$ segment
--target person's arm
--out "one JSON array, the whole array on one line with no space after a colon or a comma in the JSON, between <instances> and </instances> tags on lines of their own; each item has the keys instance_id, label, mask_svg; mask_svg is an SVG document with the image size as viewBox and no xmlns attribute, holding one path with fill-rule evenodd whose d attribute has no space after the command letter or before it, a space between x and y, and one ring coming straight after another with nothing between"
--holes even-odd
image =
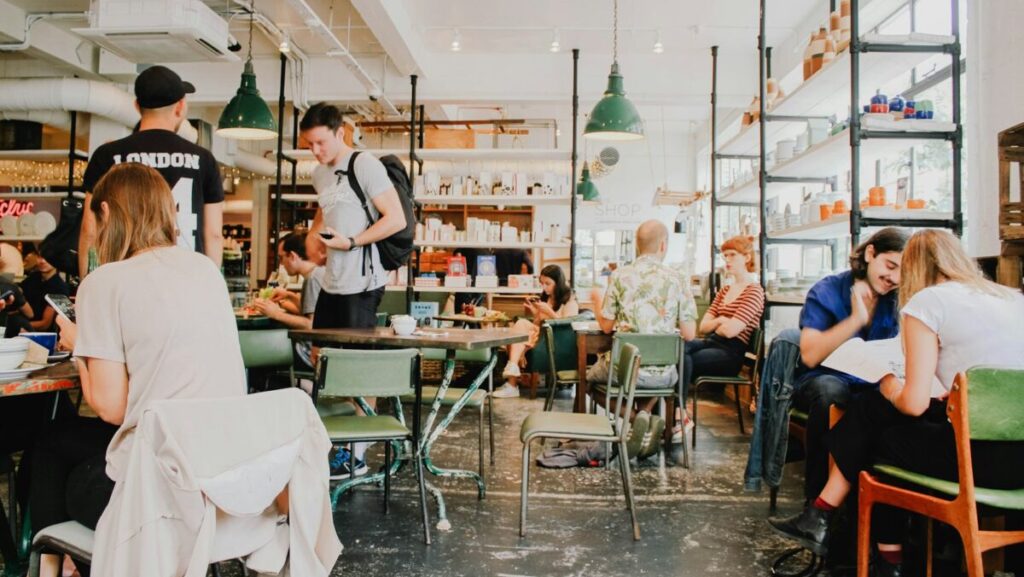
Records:
<instances>
[{"instance_id":1,"label":"person's arm","mask_svg":"<svg viewBox=\"0 0 1024 577\"><path fill-rule=\"evenodd\" d=\"M699 327L701 334L709 335L715 332L722 323L723 319L719 317L719 308L724 297L729 289L722 289L716 295L712 303L705 313L700 322Z\"/></svg>"},{"instance_id":2,"label":"person's arm","mask_svg":"<svg viewBox=\"0 0 1024 577\"><path fill-rule=\"evenodd\" d=\"M371 244L388 237L400 231L406 227L405 215L397 192L392 188L370 199L380 215L376 222L367 229L353 237L357 247ZM349 239L342 236L328 226L323 229L335 235L332 239L323 239L325 246L339 250L348 250L352 248Z\"/></svg>"},{"instance_id":3,"label":"person's arm","mask_svg":"<svg viewBox=\"0 0 1024 577\"><path fill-rule=\"evenodd\" d=\"M223 249L223 217L224 201L211 203L204 204L203 210L204 226L203 234L204 246L204 252L215 264L218 268L222 265Z\"/></svg>"},{"instance_id":4,"label":"person's arm","mask_svg":"<svg viewBox=\"0 0 1024 577\"><path fill-rule=\"evenodd\" d=\"M292 329L312 329L312 319L306 316L291 313L272 301L264 299L256 299L253 303L254 307L269 318L283 324Z\"/></svg>"},{"instance_id":5,"label":"person's arm","mask_svg":"<svg viewBox=\"0 0 1024 577\"><path fill-rule=\"evenodd\" d=\"M94 245L96 234L96 224L95 217L90 208L92 193L86 192L85 197L78 244L78 255L77 255L79 274L80 278L84 279L88 273L88 256L90 248Z\"/></svg>"},{"instance_id":6,"label":"person's arm","mask_svg":"<svg viewBox=\"0 0 1024 577\"><path fill-rule=\"evenodd\" d=\"M43 310L41 319L32 321L29 322L34 331L44 331L49 329L52 327L56 314L55 310L51 306L46 306ZM26 318L32 318L31 316Z\"/></svg>"},{"instance_id":7,"label":"person's arm","mask_svg":"<svg viewBox=\"0 0 1024 577\"><path fill-rule=\"evenodd\" d=\"M858 280L851 292L851 315L829 328L822 330L810 327L804 327L801 332L800 343L801 360L807 367L812 368L816 367L841 345L846 341L858 334L860 330L870 322L871 314L865 301L864 290L857 287L867 284ZM810 303L805 303L806 308Z\"/></svg>"},{"instance_id":8,"label":"person's arm","mask_svg":"<svg viewBox=\"0 0 1024 577\"><path fill-rule=\"evenodd\" d=\"M927 410L930 404L932 385L935 377L938 360L939 342L938 335L919 319L909 315L904 315L902 335L906 358L906 381L901 383L894 375L888 375L881 383L880 390L896 409L909 416L920 416Z\"/></svg>"},{"instance_id":9,"label":"person's arm","mask_svg":"<svg viewBox=\"0 0 1024 577\"><path fill-rule=\"evenodd\" d=\"M612 292L612 283L610 282L609 287L602 296L599 288L594 287L591 292L591 300L595 305L595 317L599 327L604 334L610 334L614 331L615 325L615 315L612 313L611 318L605 316L606 310L610 310L614 312L616 305L613 301Z\"/></svg>"},{"instance_id":10,"label":"person's arm","mask_svg":"<svg viewBox=\"0 0 1024 577\"><path fill-rule=\"evenodd\" d=\"M696 338L697 330L696 322L691 320L681 321L679 327L680 336L687 342Z\"/></svg>"},{"instance_id":11,"label":"person's arm","mask_svg":"<svg viewBox=\"0 0 1024 577\"><path fill-rule=\"evenodd\" d=\"M89 406L103 421L115 425L119 425L123 423L126 411L128 396L128 376L126 364L102 359L86 358L78 359L79 377L84 399Z\"/></svg>"},{"instance_id":12,"label":"person's arm","mask_svg":"<svg viewBox=\"0 0 1024 577\"><path fill-rule=\"evenodd\" d=\"M721 322L715 332L725 338L736 338L749 326L758 326L764 309L763 293L758 289L747 290L735 301L736 307L736 314L732 317L721 317Z\"/></svg>"},{"instance_id":13,"label":"person's arm","mask_svg":"<svg viewBox=\"0 0 1024 577\"><path fill-rule=\"evenodd\" d=\"M324 228L323 221L323 209L318 207L315 213L312 225L307 234L305 242L308 255L319 255L324 253L325 241L319 234ZM274 239L275 243L278 242L278 239Z\"/></svg>"}]
</instances>

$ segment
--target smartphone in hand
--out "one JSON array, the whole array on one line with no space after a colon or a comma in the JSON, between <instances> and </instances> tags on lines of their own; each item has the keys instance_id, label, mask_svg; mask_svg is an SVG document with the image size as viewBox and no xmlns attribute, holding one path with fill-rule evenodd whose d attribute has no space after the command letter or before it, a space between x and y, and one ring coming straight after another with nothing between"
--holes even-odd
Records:
<instances>
[{"instance_id":1,"label":"smartphone in hand","mask_svg":"<svg viewBox=\"0 0 1024 577\"><path fill-rule=\"evenodd\" d=\"M44 298L48 304L53 307L58 314L72 322L76 322L74 309L74 305L66 295L58 294L47 294Z\"/></svg>"},{"instance_id":2,"label":"smartphone in hand","mask_svg":"<svg viewBox=\"0 0 1024 577\"><path fill-rule=\"evenodd\" d=\"M321 231L317 233L319 234L319 236L324 239L327 240L333 239L335 235L331 233L322 231Z\"/></svg>"}]
</instances>

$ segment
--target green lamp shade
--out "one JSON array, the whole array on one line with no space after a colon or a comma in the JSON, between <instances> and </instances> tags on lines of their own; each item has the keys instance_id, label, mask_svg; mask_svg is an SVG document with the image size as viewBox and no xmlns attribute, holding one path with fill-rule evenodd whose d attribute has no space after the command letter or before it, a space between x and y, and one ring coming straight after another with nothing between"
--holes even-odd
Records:
<instances>
[{"instance_id":1,"label":"green lamp shade","mask_svg":"<svg viewBox=\"0 0 1024 577\"><path fill-rule=\"evenodd\" d=\"M602 98L595 106L590 115L584 131L585 137L597 140L614 140L621 141L642 139L644 135L643 121L634 105L625 96L623 77L619 72L618 63L614 62L608 80L608 86Z\"/></svg>"},{"instance_id":2,"label":"green lamp shade","mask_svg":"<svg viewBox=\"0 0 1024 577\"><path fill-rule=\"evenodd\" d=\"M276 138L278 129L274 118L269 108L257 89L256 80L251 60L248 60L241 76L241 84L236 94L227 105L220 116L216 133L222 137L241 140L263 140Z\"/></svg>"},{"instance_id":3,"label":"green lamp shade","mask_svg":"<svg viewBox=\"0 0 1024 577\"><path fill-rule=\"evenodd\" d=\"M582 200L588 202L597 202L600 198L598 190L596 186L590 178L589 168L585 163L581 175L581 179L576 186L576 194L582 197Z\"/></svg>"}]
</instances>

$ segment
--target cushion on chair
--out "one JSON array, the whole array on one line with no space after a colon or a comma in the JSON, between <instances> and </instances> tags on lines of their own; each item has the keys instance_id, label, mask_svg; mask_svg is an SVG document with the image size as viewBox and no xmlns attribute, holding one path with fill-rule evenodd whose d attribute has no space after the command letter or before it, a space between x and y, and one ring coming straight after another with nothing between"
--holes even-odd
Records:
<instances>
[{"instance_id":1,"label":"cushion on chair","mask_svg":"<svg viewBox=\"0 0 1024 577\"><path fill-rule=\"evenodd\" d=\"M446 392L445 396L442 400L442 406L453 406L463 394L466 389L449 388ZM477 389L469 398L465 406L476 408L480 407L484 402L487 397L487 392L482 389ZM427 405L431 405L436 397L439 387L428 386L424 386L422 390L422 404ZM403 403L411 403L415 402L415 395L410 394L400 396Z\"/></svg>"},{"instance_id":2,"label":"cushion on chair","mask_svg":"<svg viewBox=\"0 0 1024 577\"><path fill-rule=\"evenodd\" d=\"M561 383L570 382L577 383L579 379L577 370L564 370L556 372L556 376L557 380Z\"/></svg>"},{"instance_id":3,"label":"cushion on chair","mask_svg":"<svg viewBox=\"0 0 1024 577\"><path fill-rule=\"evenodd\" d=\"M316 403L316 409L318 414L321 418L337 416L351 416L356 414L356 408L348 398L339 397L318 396Z\"/></svg>"},{"instance_id":4,"label":"cushion on chair","mask_svg":"<svg viewBox=\"0 0 1024 577\"><path fill-rule=\"evenodd\" d=\"M376 416L340 416L323 418L322 421L327 431L328 435L332 441L345 440L357 441L362 440L379 440L404 438L410 435L410 431L395 418L390 416L380 415Z\"/></svg>"},{"instance_id":5,"label":"cushion on chair","mask_svg":"<svg viewBox=\"0 0 1024 577\"><path fill-rule=\"evenodd\" d=\"M68 521L47 527L36 534L33 543L35 548L44 548L65 553L80 561L91 562L95 538L94 531L75 521Z\"/></svg>"},{"instance_id":6,"label":"cushion on chair","mask_svg":"<svg viewBox=\"0 0 1024 577\"><path fill-rule=\"evenodd\" d=\"M603 415L597 415L569 413L538 412L528 416L521 426L520 438L524 442L535 436L578 437L607 437L611 440L615 440L615 434L607 417Z\"/></svg>"},{"instance_id":7,"label":"cushion on chair","mask_svg":"<svg viewBox=\"0 0 1024 577\"><path fill-rule=\"evenodd\" d=\"M874 470L887 476L909 482L925 488L955 497L959 494L959 483L940 479L913 472L897 467L889 465L875 465ZM975 502L993 507L1012 510L1024 510L1024 489L1006 490L989 489L975 486Z\"/></svg>"}]
</instances>

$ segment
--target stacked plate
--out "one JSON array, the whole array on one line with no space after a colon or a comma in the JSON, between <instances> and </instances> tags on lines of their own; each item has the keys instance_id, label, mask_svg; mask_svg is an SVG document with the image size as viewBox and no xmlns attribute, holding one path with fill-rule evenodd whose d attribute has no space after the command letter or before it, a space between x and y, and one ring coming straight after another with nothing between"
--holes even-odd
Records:
<instances>
[{"instance_id":1,"label":"stacked plate","mask_svg":"<svg viewBox=\"0 0 1024 577\"><path fill-rule=\"evenodd\" d=\"M9 339L0 339L0 371L7 371L18 368L24 362L29 346L29 340L22 337L16 337Z\"/></svg>"}]
</instances>

